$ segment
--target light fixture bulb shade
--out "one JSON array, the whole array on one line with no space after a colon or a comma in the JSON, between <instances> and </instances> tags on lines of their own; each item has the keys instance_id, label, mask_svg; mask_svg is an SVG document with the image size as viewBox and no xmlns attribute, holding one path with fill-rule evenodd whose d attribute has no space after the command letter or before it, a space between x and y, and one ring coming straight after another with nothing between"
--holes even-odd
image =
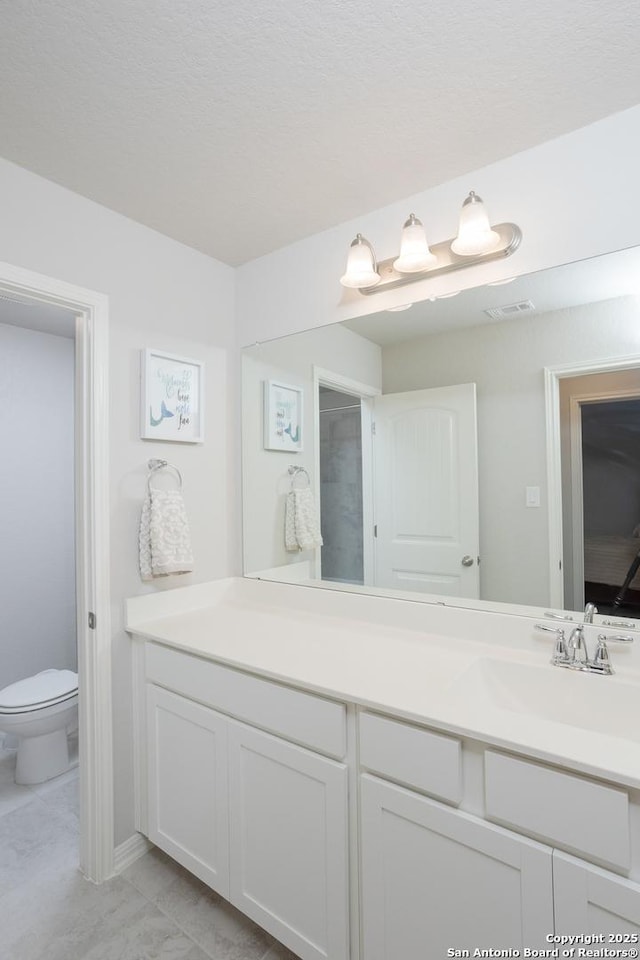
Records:
<instances>
[{"instance_id":1,"label":"light fixture bulb shade","mask_svg":"<svg viewBox=\"0 0 640 960\"><path fill-rule=\"evenodd\" d=\"M488 215L481 199L472 190L464 202L460 216L458 235L451 244L452 251L459 256L473 256L487 253L495 249L500 242L500 235L491 228Z\"/></svg>"},{"instance_id":2,"label":"light fixture bulb shade","mask_svg":"<svg viewBox=\"0 0 640 960\"><path fill-rule=\"evenodd\" d=\"M379 283L381 278L377 271L377 267L374 253L370 243L359 233L351 244L349 252L345 274L341 277L340 282L345 287L354 289L371 287Z\"/></svg>"},{"instance_id":3,"label":"light fixture bulb shade","mask_svg":"<svg viewBox=\"0 0 640 960\"><path fill-rule=\"evenodd\" d=\"M394 261L393 266L395 270L401 273L411 273L423 271L437 264L437 257L430 251L423 226L420 220L412 213L409 218L404 224L401 241L400 256Z\"/></svg>"}]
</instances>

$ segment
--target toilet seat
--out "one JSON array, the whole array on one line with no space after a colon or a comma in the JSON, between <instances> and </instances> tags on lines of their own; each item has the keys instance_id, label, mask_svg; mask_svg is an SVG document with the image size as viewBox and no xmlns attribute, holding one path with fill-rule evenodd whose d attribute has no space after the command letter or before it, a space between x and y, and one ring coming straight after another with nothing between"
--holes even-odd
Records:
<instances>
[{"instance_id":1,"label":"toilet seat","mask_svg":"<svg viewBox=\"0 0 640 960\"><path fill-rule=\"evenodd\" d=\"M62 703L76 696L78 691L78 675L74 671L51 669L16 682L0 690L0 715L12 715L41 710L56 704Z\"/></svg>"}]
</instances>

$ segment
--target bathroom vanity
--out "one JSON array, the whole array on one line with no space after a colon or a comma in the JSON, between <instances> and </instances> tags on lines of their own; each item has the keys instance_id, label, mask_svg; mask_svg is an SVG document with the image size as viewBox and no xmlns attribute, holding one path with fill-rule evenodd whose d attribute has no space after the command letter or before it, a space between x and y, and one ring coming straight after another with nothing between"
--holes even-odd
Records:
<instances>
[{"instance_id":1,"label":"bathroom vanity","mask_svg":"<svg viewBox=\"0 0 640 960\"><path fill-rule=\"evenodd\" d=\"M640 931L640 648L611 646L614 676L594 676L550 666L550 637L534 630L534 619L236 578L137 598L127 602L127 628L134 642L137 823L138 830L305 960L407 960L472 955L475 948L553 950L562 935L603 936L597 947L637 950ZM586 631L591 646L602 627Z\"/></svg>"}]
</instances>

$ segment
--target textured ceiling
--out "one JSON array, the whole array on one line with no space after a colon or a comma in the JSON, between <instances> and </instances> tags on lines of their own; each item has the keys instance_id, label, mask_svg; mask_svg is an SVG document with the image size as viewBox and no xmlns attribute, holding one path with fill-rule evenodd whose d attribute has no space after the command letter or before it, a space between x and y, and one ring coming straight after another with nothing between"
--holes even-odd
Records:
<instances>
[{"instance_id":1,"label":"textured ceiling","mask_svg":"<svg viewBox=\"0 0 640 960\"><path fill-rule=\"evenodd\" d=\"M0 155L229 264L235 265L640 102L637 38L640 32L640 5L634 0L514 0L458 0L392 0L375 4L367 0L160 0L5 0L0 37Z\"/></svg>"}]
</instances>

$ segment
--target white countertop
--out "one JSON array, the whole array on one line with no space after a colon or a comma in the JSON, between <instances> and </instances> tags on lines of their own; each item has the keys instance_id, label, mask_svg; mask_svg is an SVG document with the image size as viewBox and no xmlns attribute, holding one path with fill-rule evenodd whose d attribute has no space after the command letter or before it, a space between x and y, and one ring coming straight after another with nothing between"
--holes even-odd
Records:
<instances>
[{"instance_id":1,"label":"white countertop","mask_svg":"<svg viewBox=\"0 0 640 960\"><path fill-rule=\"evenodd\" d=\"M373 709L495 745L635 788L640 788L640 671L626 649L610 648L616 674L610 677L588 675L550 666L550 640L533 632L533 622L523 618L439 609L426 613L423 605L372 597L356 598L288 585L236 579L135 598L127 602L127 628L131 634L315 693Z\"/></svg>"}]
</instances>

